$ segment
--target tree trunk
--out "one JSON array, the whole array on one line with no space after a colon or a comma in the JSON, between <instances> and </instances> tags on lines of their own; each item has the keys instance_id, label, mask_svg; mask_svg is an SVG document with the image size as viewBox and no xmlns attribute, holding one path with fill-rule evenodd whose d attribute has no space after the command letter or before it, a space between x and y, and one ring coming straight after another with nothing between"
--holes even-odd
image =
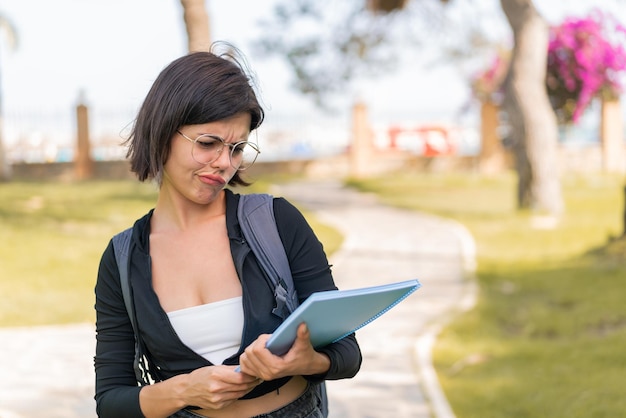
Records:
<instances>
[{"instance_id":1,"label":"tree trunk","mask_svg":"<svg viewBox=\"0 0 626 418\"><path fill-rule=\"evenodd\" d=\"M205 0L181 0L184 13L184 20L188 37L188 48L189 52L198 51L208 51L210 47L211 43L209 20L205 5Z\"/></svg>"},{"instance_id":2,"label":"tree trunk","mask_svg":"<svg viewBox=\"0 0 626 418\"><path fill-rule=\"evenodd\" d=\"M5 182L11 180L12 174L11 166L8 159L4 145L3 130L3 121L1 107L0 110L0 182Z\"/></svg>"},{"instance_id":3,"label":"tree trunk","mask_svg":"<svg viewBox=\"0 0 626 418\"><path fill-rule=\"evenodd\" d=\"M371 159L373 154L372 145L372 132L369 124L367 107L363 102L358 102L353 105L352 116L352 140L350 146L349 157L350 167L349 171L351 176L357 178L365 178L371 171Z\"/></svg>"},{"instance_id":4,"label":"tree trunk","mask_svg":"<svg viewBox=\"0 0 626 418\"><path fill-rule=\"evenodd\" d=\"M4 113L3 104L3 93L0 89L0 182L11 180L12 174L12 166L8 160L7 151L5 147L4 135L3 118ZM16 46L17 36L15 28L11 21L4 16L0 14L0 31L4 31L5 37L0 36L0 41L8 41L9 48L12 49ZM0 72L0 88L2 84L2 78Z\"/></svg>"},{"instance_id":5,"label":"tree trunk","mask_svg":"<svg viewBox=\"0 0 626 418\"><path fill-rule=\"evenodd\" d=\"M480 128L481 136L481 146L479 158L479 169L482 174L492 175L500 173L505 169L506 163L505 149L502 144L498 131L499 120L498 119L499 106L490 100L486 100L481 103L481 124Z\"/></svg>"},{"instance_id":6,"label":"tree trunk","mask_svg":"<svg viewBox=\"0 0 626 418\"><path fill-rule=\"evenodd\" d=\"M11 166L7 158L3 143L0 140L0 182L5 182L11 180L12 174Z\"/></svg>"},{"instance_id":7,"label":"tree trunk","mask_svg":"<svg viewBox=\"0 0 626 418\"><path fill-rule=\"evenodd\" d=\"M91 157L89 130L89 114L87 106L81 101L76 108L77 132L76 154L74 163L75 167L75 178L79 180L85 180L91 178L93 175L93 161Z\"/></svg>"},{"instance_id":8,"label":"tree trunk","mask_svg":"<svg viewBox=\"0 0 626 418\"><path fill-rule=\"evenodd\" d=\"M603 171L610 173L624 173L626 170L626 163L624 157L625 152L622 116L620 101L619 99L601 99L600 133Z\"/></svg>"},{"instance_id":9,"label":"tree trunk","mask_svg":"<svg viewBox=\"0 0 626 418\"><path fill-rule=\"evenodd\" d=\"M557 164L558 138L557 119L550 105L545 85L547 61L548 26L536 10L532 0L501 0L501 6L513 30L514 44L510 67L505 82L505 94L503 106L508 116L518 179L517 200L519 209L528 209L549 214L556 215L563 211L563 202Z\"/></svg>"}]
</instances>

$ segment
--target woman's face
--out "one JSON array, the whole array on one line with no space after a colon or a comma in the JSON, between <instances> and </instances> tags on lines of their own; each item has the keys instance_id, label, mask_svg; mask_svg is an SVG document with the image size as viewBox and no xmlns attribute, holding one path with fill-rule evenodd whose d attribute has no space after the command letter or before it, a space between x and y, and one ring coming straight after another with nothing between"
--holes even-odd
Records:
<instances>
[{"instance_id":1,"label":"woman's face","mask_svg":"<svg viewBox=\"0 0 626 418\"><path fill-rule=\"evenodd\" d=\"M235 174L237 170L230 162L230 147L226 145L213 161L204 162L200 156L200 152L206 152L199 147L203 146L199 140L195 146L192 141L202 135L209 135L221 138L227 144L233 144L247 140L250 133L251 116L247 113L241 113L231 118L205 124L181 126L171 139L170 144L171 148L169 156L165 163L161 191L166 191L177 194L196 204L205 204L213 202Z\"/></svg>"}]
</instances>

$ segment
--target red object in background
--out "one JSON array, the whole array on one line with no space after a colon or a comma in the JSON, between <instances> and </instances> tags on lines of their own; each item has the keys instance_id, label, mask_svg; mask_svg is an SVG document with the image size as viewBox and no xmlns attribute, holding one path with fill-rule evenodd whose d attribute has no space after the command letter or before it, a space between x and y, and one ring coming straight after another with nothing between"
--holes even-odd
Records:
<instances>
[{"instance_id":1,"label":"red object in background","mask_svg":"<svg viewBox=\"0 0 626 418\"><path fill-rule=\"evenodd\" d=\"M394 149L398 149L398 141L399 137L404 135L417 136L417 140L421 142L423 152L421 153L425 156L430 157L445 155L451 155L455 153L455 147L452 141L449 128L437 125L425 125L413 128L405 128L393 126L388 129L389 143L389 148Z\"/></svg>"}]
</instances>

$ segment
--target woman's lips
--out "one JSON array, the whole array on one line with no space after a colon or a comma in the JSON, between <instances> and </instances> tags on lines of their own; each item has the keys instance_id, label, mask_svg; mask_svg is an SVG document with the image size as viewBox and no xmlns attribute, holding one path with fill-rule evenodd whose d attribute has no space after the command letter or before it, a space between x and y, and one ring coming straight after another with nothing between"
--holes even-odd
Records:
<instances>
[{"instance_id":1,"label":"woman's lips","mask_svg":"<svg viewBox=\"0 0 626 418\"><path fill-rule=\"evenodd\" d=\"M223 186L226 182L222 177L218 175L206 174L202 174L198 176L202 182L206 184Z\"/></svg>"}]
</instances>

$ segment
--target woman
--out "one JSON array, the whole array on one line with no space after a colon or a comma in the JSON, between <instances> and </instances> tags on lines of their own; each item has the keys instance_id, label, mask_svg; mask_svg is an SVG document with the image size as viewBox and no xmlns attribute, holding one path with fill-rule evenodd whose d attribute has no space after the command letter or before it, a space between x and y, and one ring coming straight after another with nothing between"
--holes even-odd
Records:
<instances>
[{"instance_id":1,"label":"woman","mask_svg":"<svg viewBox=\"0 0 626 418\"><path fill-rule=\"evenodd\" d=\"M227 189L226 185L249 185L240 175L255 159L259 149L247 137L262 124L264 114L243 67L234 58L198 51L179 58L166 67L156 79L139 112L127 144L131 168L140 181L155 180L160 188L154 209L134 223L129 254L129 272L138 327L155 383L138 387L133 368L135 345L133 330L122 298L118 268L111 244L106 248L100 263L96 287L97 343L95 360L97 409L99 417L322 417L315 386L324 379L352 378L360 368L361 356L354 334L318 350L311 346L305 323L300 326L294 346L284 356L274 356L265 347L265 341L282 321L272 313L274 295L257 260L242 239L236 212L239 195ZM312 292L336 289L323 248L298 210L282 198L275 198L274 207L277 227L289 260L299 300L304 301Z\"/></svg>"}]
</instances>

